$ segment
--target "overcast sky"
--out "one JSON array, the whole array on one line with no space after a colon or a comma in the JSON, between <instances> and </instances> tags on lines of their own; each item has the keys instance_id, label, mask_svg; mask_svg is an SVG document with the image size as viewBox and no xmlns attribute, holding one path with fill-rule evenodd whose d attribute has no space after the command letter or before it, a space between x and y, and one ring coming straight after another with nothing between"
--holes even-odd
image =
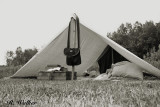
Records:
<instances>
[{"instance_id":1,"label":"overcast sky","mask_svg":"<svg viewBox=\"0 0 160 107\"><path fill-rule=\"evenodd\" d=\"M137 21L144 23L151 20L155 22L160 22L160 0L0 0L0 65L5 64L5 57L7 50L11 50L15 51L18 46L20 46L24 49L36 47L40 49L57 36L66 27L67 27L71 17L75 12L79 17L81 23L86 26L105 37L107 33L110 32L116 31L120 24L128 22L133 23Z\"/></svg>"}]
</instances>

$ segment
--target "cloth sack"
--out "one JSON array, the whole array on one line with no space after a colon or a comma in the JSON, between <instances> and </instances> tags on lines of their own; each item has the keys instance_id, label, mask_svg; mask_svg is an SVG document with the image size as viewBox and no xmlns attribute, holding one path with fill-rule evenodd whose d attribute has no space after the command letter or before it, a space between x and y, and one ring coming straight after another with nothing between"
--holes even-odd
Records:
<instances>
[{"instance_id":1,"label":"cloth sack","mask_svg":"<svg viewBox=\"0 0 160 107\"><path fill-rule=\"evenodd\" d=\"M112 76L124 77L127 77L132 78L139 79L143 80L143 73L144 69L140 68L140 67L133 63L127 62L127 63L121 65L119 64L116 65L118 66L114 66L112 70L112 74L111 72Z\"/></svg>"}]
</instances>

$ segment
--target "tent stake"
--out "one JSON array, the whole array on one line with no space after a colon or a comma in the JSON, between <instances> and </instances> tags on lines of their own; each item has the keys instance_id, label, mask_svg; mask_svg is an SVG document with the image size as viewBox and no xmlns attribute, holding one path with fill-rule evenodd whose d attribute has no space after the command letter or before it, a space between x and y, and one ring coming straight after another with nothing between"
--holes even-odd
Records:
<instances>
[{"instance_id":1,"label":"tent stake","mask_svg":"<svg viewBox=\"0 0 160 107\"><path fill-rule=\"evenodd\" d=\"M75 68L73 64L72 69L72 80L74 80L74 74Z\"/></svg>"}]
</instances>

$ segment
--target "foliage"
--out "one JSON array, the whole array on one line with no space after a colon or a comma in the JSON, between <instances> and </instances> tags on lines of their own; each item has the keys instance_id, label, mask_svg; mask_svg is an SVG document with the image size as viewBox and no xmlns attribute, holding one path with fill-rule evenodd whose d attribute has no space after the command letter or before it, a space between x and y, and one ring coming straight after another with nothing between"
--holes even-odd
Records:
<instances>
[{"instance_id":1,"label":"foliage","mask_svg":"<svg viewBox=\"0 0 160 107\"><path fill-rule=\"evenodd\" d=\"M40 107L129 107L127 106L134 107L155 107L160 105L160 92L159 90L160 86L160 82L158 81L130 81L87 81L46 81L23 79L9 79L7 80L0 80L0 106L4 107L11 106L7 102L13 101L15 105L13 107L31 106L32 105L19 104L18 105L16 101L24 100L24 102L30 101L31 102L37 102L32 106Z\"/></svg>"},{"instance_id":2,"label":"foliage","mask_svg":"<svg viewBox=\"0 0 160 107\"><path fill-rule=\"evenodd\" d=\"M25 49L23 52L21 47L17 47L16 51L15 52L11 51L7 51L6 56L6 60L7 66L14 66L23 65L31 59L38 51L36 48L32 49Z\"/></svg>"},{"instance_id":3,"label":"foliage","mask_svg":"<svg viewBox=\"0 0 160 107\"><path fill-rule=\"evenodd\" d=\"M158 50L158 46L160 43L160 23L156 23L155 25L152 21L146 21L145 24L141 24L141 23L137 21L132 25L131 23L121 24L121 25L116 32L110 33L107 34L108 38L109 37L124 47L140 57L143 58L143 54L144 55L148 52L149 52L154 46L156 51Z\"/></svg>"},{"instance_id":4,"label":"foliage","mask_svg":"<svg viewBox=\"0 0 160 107\"><path fill-rule=\"evenodd\" d=\"M6 77L12 76L17 70L21 68L21 66L15 66L17 67L12 66L8 67L9 66L1 66L0 69L0 79Z\"/></svg>"},{"instance_id":5,"label":"foliage","mask_svg":"<svg viewBox=\"0 0 160 107\"><path fill-rule=\"evenodd\" d=\"M156 67L160 69L160 46L159 44L159 49L156 53L155 48L152 48L150 52L149 52L145 55L144 56L144 60L145 60Z\"/></svg>"}]
</instances>

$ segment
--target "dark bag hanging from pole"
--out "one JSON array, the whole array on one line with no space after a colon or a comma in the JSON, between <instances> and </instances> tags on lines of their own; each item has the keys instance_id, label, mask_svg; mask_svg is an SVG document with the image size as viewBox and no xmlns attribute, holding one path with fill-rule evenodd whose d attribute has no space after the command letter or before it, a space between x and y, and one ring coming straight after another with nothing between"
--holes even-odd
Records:
<instances>
[{"instance_id":1,"label":"dark bag hanging from pole","mask_svg":"<svg viewBox=\"0 0 160 107\"><path fill-rule=\"evenodd\" d=\"M66 56L66 61L67 65L73 66L76 65L80 65L81 63L80 47L80 30L79 23L79 19L76 15L76 19L75 20L72 16L70 23L69 22L68 35L67 48L64 49L64 53ZM77 38L77 44L75 44L76 42L76 40L75 41L72 41L73 42L74 42L75 45L79 46L77 47L73 46L75 47L71 48L71 40L70 42L71 38L71 31L73 30L74 33L75 31L74 36L76 38ZM75 30L71 29L72 20L74 20L75 24L75 29L73 29Z\"/></svg>"}]
</instances>

